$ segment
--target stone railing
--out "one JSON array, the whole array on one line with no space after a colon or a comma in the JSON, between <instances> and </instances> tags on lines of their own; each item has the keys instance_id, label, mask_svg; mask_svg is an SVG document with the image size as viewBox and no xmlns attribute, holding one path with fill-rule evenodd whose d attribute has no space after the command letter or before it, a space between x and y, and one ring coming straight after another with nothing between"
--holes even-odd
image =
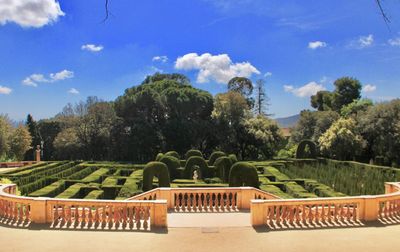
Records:
<instances>
[{"instance_id":1,"label":"stone railing","mask_svg":"<svg viewBox=\"0 0 400 252\"><path fill-rule=\"evenodd\" d=\"M30 165L37 163L36 161L23 161L21 162L0 162L0 168L10 168L19 167L23 166Z\"/></svg>"},{"instance_id":2,"label":"stone railing","mask_svg":"<svg viewBox=\"0 0 400 252\"><path fill-rule=\"evenodd\" d=\"M111 200L94 200L41 198L23 197L14 195L16 190L16 185L0 185L0 218L2 223L7 223L16 226L25 226L31 223L43 224L45 223L54 228L113 229L149 230L153 227L167 227L167 200L150 200L146 201L140 200L125 201Z\"/></svg>"},{"instance_id":3,"label":"stone railing","mask_svg":"<svg viewBox=\"0 0 400 252\"><path fill-rule=\"evenodd\" d=\"M378 220L382 221L400 214L400 183L385 183L385 195L351 197L329 198L303 199L257 200L251 200L251 221L253 226L258 226L267 225L271 227L297 227L313 225L319 225L321 226L333 224L356 224L362 221L374 221Z\"/></svg>"},{"instance_id":4,"label":"stone railing","mask_svg":"<svg viewBox=\"0 0 400 252\"><path fill-rule=\"evenodd\" d=\"M237 211L240 209L250 209L250 199L279 199L279 197L255 188L249 187L230 187L226 188L157 188L133 197L127 200L141 200L164 199L168 201L168 209L178 212L218 212Z\"/></svg>"}]
</instances>

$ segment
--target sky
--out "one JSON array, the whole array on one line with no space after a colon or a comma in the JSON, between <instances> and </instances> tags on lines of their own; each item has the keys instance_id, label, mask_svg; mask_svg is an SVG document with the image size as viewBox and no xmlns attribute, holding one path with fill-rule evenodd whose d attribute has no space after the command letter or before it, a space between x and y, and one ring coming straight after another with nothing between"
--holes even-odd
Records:
<instances>
[{"instance_id":1,"label":"sky","mask_svg":"<svg viewBox=\"0 0 400 252\"><path fill-rule=\"evenodd\" d=\"M48 118L58 114L67 103L74 103L93 95L110 102L124 93L124 89L140 84L145 76L156 72L185 74L190 78L193 86L209 91L213 95L226 91L228 79L237 76L244 76L254 81L264 78L266 92L270 100L269 112L276 117L291 116L304 109L310 109L310 96L321 90L333 90L333 81L344 76L356 77L363 85L362 96L378 102L400 97L400 1L388 0L382 2L392 23L386 25L374 0L316 0L302 1L286 0L109 0L109 18L105 21L104 0L0 0L0 114L6 114L15 121L24 120L29 112L36 119Z\"/></svg>"}]
</instances>

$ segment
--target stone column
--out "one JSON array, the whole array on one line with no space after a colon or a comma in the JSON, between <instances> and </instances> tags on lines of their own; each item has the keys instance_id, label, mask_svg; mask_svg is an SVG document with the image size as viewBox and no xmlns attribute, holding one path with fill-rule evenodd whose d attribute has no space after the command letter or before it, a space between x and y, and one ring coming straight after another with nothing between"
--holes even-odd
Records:
<instances>
[{"instance_id":1,"label":"stone column","mask_svg":"<svg viewBox=\"0 0 400 252\"><path fill-rule=\"evenodd\" d=\"M35 161L40 162L41 160L41 154L40 145L38 145L36 146L35 155Z\"/></svg>"}]
</instances>

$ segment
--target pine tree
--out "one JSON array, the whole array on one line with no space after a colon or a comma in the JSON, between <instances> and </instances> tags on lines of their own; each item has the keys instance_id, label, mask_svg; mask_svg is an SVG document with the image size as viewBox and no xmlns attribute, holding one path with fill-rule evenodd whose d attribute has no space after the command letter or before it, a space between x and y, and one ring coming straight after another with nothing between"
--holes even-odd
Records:
<instances>
[{"instance_id":1,"label":"pine tree","mask_svg":"<svg viewBox=\"0 0 400 252\"><path fill-rule=\"evenodd\" d=\"M256 81L256 86L255 90L256 90L255 104L254 109L256 114L259 115L269 116L272 114L268 114L265 112L269 109L267 108L269 104L269 102L268 104L269 99L265 93L265 87L264 89L265 81L266 80L260 79Z\"/></svg>"}]
</instances>

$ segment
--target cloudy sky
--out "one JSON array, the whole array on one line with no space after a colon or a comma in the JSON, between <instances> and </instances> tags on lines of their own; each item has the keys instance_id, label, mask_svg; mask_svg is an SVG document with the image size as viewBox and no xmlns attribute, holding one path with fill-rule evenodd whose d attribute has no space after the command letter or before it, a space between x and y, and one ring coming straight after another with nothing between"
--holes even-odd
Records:
<instances>
[{"instance_id":1,"label":"cloudy sky","mask_svg":"<svg viewBox=\"0 0 400 252\"><path fill-rule=\"evenodd\" d=\"M0 0L0 113L5 113L15 120L24 119L29 112L37 119L54 116L66 103L79 101L90 95L95 95L106 100L113 100L127 88L140 83L146 75L156 72L180 72L190 77L194 86L207 90L213 94L226 91L226 81L235 76L245 76L255 80L262 78L266 80L266 88L271 104L269 112L278 117L293 115L309 107L309 96L320 90L332 90L334 80L342 76L354 76L363 83L363 96L379 101L400 97L400 1L383 1L392 21L389 28L384 23L374 0L322 0L318 1L244 0L152 0L141 1L121 0L110 0L110 18L105 22L101 22L105 16L104 0Z\"/></svg>"}]
</instances>

